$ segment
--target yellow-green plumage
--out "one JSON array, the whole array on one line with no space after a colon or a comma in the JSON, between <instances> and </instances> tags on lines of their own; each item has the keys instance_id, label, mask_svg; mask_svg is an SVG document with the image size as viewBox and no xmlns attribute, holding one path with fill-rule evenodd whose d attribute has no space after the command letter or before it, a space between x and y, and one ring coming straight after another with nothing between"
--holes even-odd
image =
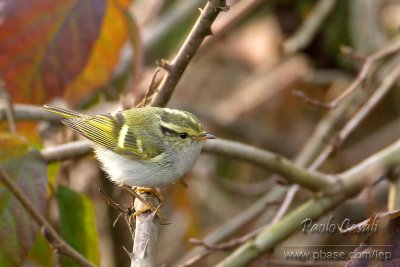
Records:
<instances>
[{"instance_id":1,"label":"yellow-green plumage","mask_svg":"<svg viewBox=\"0 0 400 267\"><path fill-rule=\"evenodd\" d=\"M174 109L151 107L140 108L99 115L90 116L55 107L43 106L44 110L63 116L62 122L67 126L73 129L93 142L95 151L98 158L102 163L104 170L110 175L110 179L116 182L137 186L161 186L172 182L179 178L190 169L198 155L203 141L214 137L206 134L200 121L191 113Z\"/></svg>"}]
</instances>

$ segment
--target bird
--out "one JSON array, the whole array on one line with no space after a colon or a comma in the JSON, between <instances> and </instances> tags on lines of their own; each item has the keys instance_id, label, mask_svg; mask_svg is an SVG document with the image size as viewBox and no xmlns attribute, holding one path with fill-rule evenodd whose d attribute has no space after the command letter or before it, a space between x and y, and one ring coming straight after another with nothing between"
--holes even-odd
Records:
<instances>
[{"instance_id":1,"label":"bird","mask_svg":"<svg viewBox=\"0 0 400 267\"><path fill-rule=\"evenodd\" d=\"M197 159L206 140L215 139L215 136L206 132L202 123L195 115L186 111L176 109L155 107L144 107L91 116L58 107L44 105L42 109L56 114L62 117L61 122L83 136L90 140L96 157L107 176L114 183L123 186L146 188L159 188L176 182L191 169Z\"/></svg>"}]
</instances>

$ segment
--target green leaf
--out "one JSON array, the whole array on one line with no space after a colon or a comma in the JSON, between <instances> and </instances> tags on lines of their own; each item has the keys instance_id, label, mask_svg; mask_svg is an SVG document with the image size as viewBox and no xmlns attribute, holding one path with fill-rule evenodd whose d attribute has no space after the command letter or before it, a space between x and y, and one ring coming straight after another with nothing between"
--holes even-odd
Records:
<instances>
[{"instance_id":1,"label":"green leaf","mask_svg":"<svg viewBox=\"0 0 400 267\"><path fill-rule=\"evenodd\" d=\"M35 223L19 202L9 191L4 185L0 183L0 266L4 267L11 266L20 266L25 260L36 238L39 228L38 224ZM37 210L43 214L46 212L47 192L47 170L46 165L37 151L31 151L25 155L4 161L0 163L11 178L30 200L32 204Z\"/></svg>"},{"instance_id":2,"label":"green leaf","mask_svg":"<svg viewBox=\"0 0 400 267\"><path fill-rule=\"evenodd\" d=\"M24 266L43 266L41 267L49 266L47 267L55 266L55 259L53 251L50 245L46 239L44 237L42 233L38 233L36 237L36 239L29 253L28 257L29 258L25 261Z\"/></svg>"},{"instance_id":3,"label":"green leaf","mask_svg":"<svg viewBox=\"0 0 400 267\"><path fill-rule=\"evenodd\" d=\"M73 191L64 186L59 186L56 193L60 214L60 233L64 240L89 260L97 265L100 263L99 253L99 249L97 229L96 230L94 209L91 201L83 195ZM79 266L70 259L64 256L61 256L61 266Z\"/></svg>"}]
</instances>

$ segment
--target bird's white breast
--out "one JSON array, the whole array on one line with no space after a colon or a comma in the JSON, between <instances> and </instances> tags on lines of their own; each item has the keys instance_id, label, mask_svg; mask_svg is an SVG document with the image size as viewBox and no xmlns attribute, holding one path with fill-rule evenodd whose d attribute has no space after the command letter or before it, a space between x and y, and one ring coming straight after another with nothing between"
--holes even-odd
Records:
<instances>
[{"instance_id":1,"label":"bird's white breast","mask_svg":"<svg viewBox=\"0 0 400 267\"><path fill-rule=\"evenodd\" d=\"M93 146L96 156L101 163L103 169L108 175L110 180L118 184L123 185L146 187L161 187L175 182L191 169L197 159L202 147L202 141L197 144L189 147L180 152L170 151L162 156L162 160L158 158L151 159L146 161L129 159L99 145L93 143Z\"/></svg>"}]
</instances>

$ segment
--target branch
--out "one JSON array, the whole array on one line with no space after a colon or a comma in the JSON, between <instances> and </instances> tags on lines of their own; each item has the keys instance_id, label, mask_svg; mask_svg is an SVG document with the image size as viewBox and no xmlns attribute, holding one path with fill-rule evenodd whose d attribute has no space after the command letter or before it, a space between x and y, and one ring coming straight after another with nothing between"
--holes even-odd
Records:
<instances>
[{"instance_id":1,"label":"branch","mask_svg":"<svg viewBox=\"0 0 400 267\"><path fill-rule=\"evenodd\" d=\"M341 191L335 194L316 197L308 201L284 217L279 223L266 228L254 239L241 246L216 266L220 267L224 267L228 266L233 267L246 266L257 257L269 249L271 249L279 242L287 238L301 226L300 222L307 218L315 220L330 210L338 206L346 200L360 193L362 189L372 184L374 182L366 180L371 169L378 170L380 174L386 172L400 163L400 140L385 149L377 153L350 169L338 175L343 187Z\"/></svg>"},{"instance_id":2,"label":"branch","mask_svg":"<svg viewBox=\"0 0 400 267\"><path fill-rule=\"evenodd\" d=\"M299 184L307 188L314 190L324 190L337 188L338 185L336 181L332 176L316 172L310 171L296 165L291 161L283 157L268 151L247 145L232 141L218 139L206 143L202 151L222 155L224 155L228 157L246 161L253 164L266 168L281 175L290 182L293 183Z\"/></svg>"},{"instance_id":3,"label":"branch","mask_svg":"<svg viewBox=\"0 0 400 267\"><path fill-rule=\"evenodd\" d=\"M274 153L251 146L232 141L221 139L206 142L203 151L210 153L222 155L251 163L275 172L281 175L289 181L289 182L299 184L305 187L316 191L329 189L332 190L338 186L335 178L332 176L317 172L310 171L296 165L288 159ZM89 141L77 141L53 147L47 148L41 151L41 155L47 163L71 158L88 154L91 150Z\"/></svg>"},{"instance_id":4,"label":"branch","mask_svg":"<svg viewBox=\"0 0 400 267\"><path fill-rule=\"evenodd\" d=\"M214 42L216 40L224 37L229 32L238 24L249 15L253 14L260 6L266 4L267 1L263 0L242 0L238 2L231 6L229 12L214 24L213 33L215 38L211 39L207 39L200 48L199 52L208 51L210 47Z\"/></svg>"},{"instance_id":5,"label":"branch","mask_svg":"<svg viewBox=\"0 0 400 267\"><path fill-rule=\"evenodd\" d=\"M70 246L62 239L51 225L40 213L31 203L31 202L18 187L12 180L2 167L0 165L0 180L18 200L25 209L36 222L38 224L44 228L44 232L47 240L55 249L61 253L69 257L81 266L88 267L94 267L94 265L85 258L78 252Z\"/></svg>"},{"instance_id":6,"label":"branch","mask_svg":"<svg viewBox=\"0 0 400 267\"><path fill-rule=\"evenodd\" d=\"M248 208L243 210L234 217L230 219L225 222L202 239L206 244L213 245L217 244L242 228L249 225L252 222L265 211L267 207L271 206L271 203L275 203L280 200L284 194L286 188L279 186L276 190L272 189L268 194L265 194ZM209 251L208 251L203 247L197 247L192 250L180 260L181 264L191 264L191 262L195 262L209 255Z\"/></svg>"},{"instance_id":7,"label":"branch","mask_svg":"<svg viewBox=\"0 0 400 267\"><path fill-rule=\"evenodd\" d=\"M400 38L391 44L385 47L366 57L365 61L355 80L350 84L344 92L331 102L325 103L310 98L306 96L303 92L299 91L294 91L293 94L307 104L315 107L327 109L332 109L337 107L339 103L358 88L366 79L370 70L375 63L380 60L390 55L392 55L400 51Z\"/></svg>"},{"instance_id":8,"label":"branch","mask_svg":"<svg viewBox=\"0 0 400 267\"><path fill-rule=\"evenodd\" d=\"M135 230L131 232L133 241L134 239L133 252L130 254L131 258L131 267L148 267L155 266L156 247L159 227L160 223L160 218L158 214L157 216L157 211L153 212L148 211L142 213L136 217L136 223ZM143 199L148 202L155 207L159 206L159 202L157 198L151 194L144 193L140 194ZM141 210L145 208L145 204L141 201L139 199L135 199L134 207L136 211Z\"/></svg>"},{"instance_id":9,"label":"branch","mask_svg":"<svg viewBox=\"0 0 400 267\"><path fill-rule=\"evenodd\" d=\"M167 73L161 83L158 89L158 93L154 98L151 103L152 106L158 106L162 107L167 104L177 84L189 63L203 41L207 36L212 34L211 29L212 24L220 12L227 10L227 8L225 0L210 0L202 12L196 23L183 44L175 58L171 63L165 65Z\"/></svg>"},{"instance_id":10,"label":"branch","mask_svg":"<svg viewBox=\"0 0 400 267\"><path fill-rule=\"evenodd\" d=\"M295 53L304 48L308 46L319 29L328 16L333 10L337 2L336 0L322 0L318 1L315 7L312 12L305 21L296 32L293 36L286 40L283 44L283 49L286 54L291 54Z\"/></svg>"},{"instance_id":11,"label":"branch","mask_svg":"<svg viewBox=\"0 0 400 267\"><path fill-rule=\"evenodd\" d=\"M15 104L12 106L12 110L14 117L15 121L22 120L35 120L56 121L60 121L60 117L52 113L47 112L34 105L20 104ZM8 119L7 118L7 108L4 106L0 106L0 121Z\"/></svg>"},{"instance_id":12,"label":"branch","mask_svg":"<svg viewBox=\"0 0 400 267\"><path fill-rule=\"evenodd\" d=\"M55 146L46 148L41 151L41 155L46 163L51 163L57 161L61 161L71 159L77 157L84 156L92 152L92 148L90 147L90 143L88 140L71 142L60 145Z\"/></svg>"},{"instance_id":13,"label":"branch","mask_svg":"<svg viewBox=\"0 0 400 267\"><path fill-rule=\"evenodd\" d=\"M368 100L346 124L338 134L336 140L325 148L314 161L311 168L314 169L325 161L338 145L342 144L343 142L357 127L366 117L371 111L389 91L399 78L400 74L400 66L396 66L384 79L381 84L371 96Z\"/></svg>"}]
</instances>

